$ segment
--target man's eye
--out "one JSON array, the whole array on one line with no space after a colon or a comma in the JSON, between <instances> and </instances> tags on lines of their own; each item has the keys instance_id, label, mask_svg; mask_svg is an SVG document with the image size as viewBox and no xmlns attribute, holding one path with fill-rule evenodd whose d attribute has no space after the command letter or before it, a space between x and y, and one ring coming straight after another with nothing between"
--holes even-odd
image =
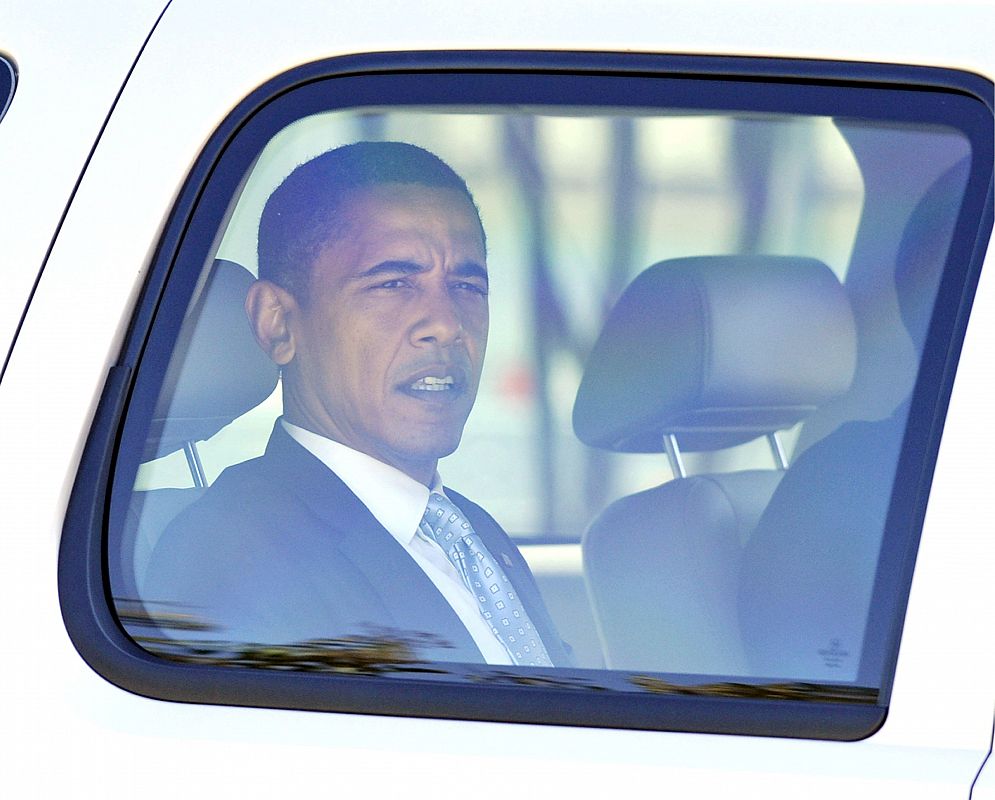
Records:
<instances>
[{"instance_id":1,"label":"man's eye","mask_svg":"<svg viewBox=\"0 0 995 800\"><path fill-rule=\"evenodd\" d=\"M389 289L402 288L408 284L402 277L397 279L393 279L379 283L373 288L384 289Z\"/></svg>"},{"instance_id":2,"label":"man's eye","mask_svg":"<svg viewBox=\"0 0 995 800\"><path fill-rule=\"evenodd\" d=\"M487 296L488 292L488 287L479 284L463 281L465 282L459 282L455 284L455 288L462 290L468 291L481 296Z\"/></svg>"}]
</instances>

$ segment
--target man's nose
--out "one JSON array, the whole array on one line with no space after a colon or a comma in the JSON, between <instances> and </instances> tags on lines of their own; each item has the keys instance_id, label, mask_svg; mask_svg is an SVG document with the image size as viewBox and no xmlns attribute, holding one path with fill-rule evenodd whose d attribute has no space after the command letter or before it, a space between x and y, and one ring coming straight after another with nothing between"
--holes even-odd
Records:
<instances>
[{"instance_id":1,"label":"man's nose","mask_svg":"<svg viewBox=\"0 0 995 800\"><path fill-rule=\"evenodd\" d=\"M447 286L429 288L424 292L420 309L420 314L412 333L415 344L435 344L441 346L448 346L459 340L463 332L462 318L458 307Z\"/></svg>"}]
</instances>

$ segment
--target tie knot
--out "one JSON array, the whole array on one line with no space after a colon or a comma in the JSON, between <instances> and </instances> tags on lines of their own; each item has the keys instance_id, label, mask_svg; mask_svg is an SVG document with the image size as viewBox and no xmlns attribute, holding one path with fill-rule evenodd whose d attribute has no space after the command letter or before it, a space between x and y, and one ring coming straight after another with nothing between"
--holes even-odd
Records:
<instances>
[{"instance_id":1,"label":"tie knot","mask_svg":"<svg viewBox=\"0 0 995 800\"><path fill-rule=\"evenodd\" d=\"M473 533L471 527L454 504L443 495L433 492L429 498L422 522L429 528L432 535L440 544L451 542L453 538Z\"/></svg>"},{"instance_id":2,"label":"tie knot","mask_svg":"<svg viewBox=\"0 0 995 800\"><path fill-rule=\"evenodd\" d=\"M449 514L458 513L456 507L443 495L437 492L432 492L429 497L425 513L425 518L428 519L442 518Z\"/></svg>"}]
</instances>

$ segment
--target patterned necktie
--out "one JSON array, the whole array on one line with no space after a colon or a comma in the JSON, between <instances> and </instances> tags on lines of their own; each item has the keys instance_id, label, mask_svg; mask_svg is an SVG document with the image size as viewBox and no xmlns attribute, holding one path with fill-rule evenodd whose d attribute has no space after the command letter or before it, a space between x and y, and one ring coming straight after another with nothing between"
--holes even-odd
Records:
<instances>
[{"instance_id":1,"label":"patterned necktie","mask_svg":"<svg viewBox=\"0 0 995 800\"><path fill-rule=\"evenodd\" d=\"M504 646L516 665L553 666L549 656L513 586L463 515L447 498L437 493L431 493L420 527L421 531L437 543L456 568L466 585L478 602L481 615L490 626L493 633Z\"/></svg>"}]
</instances>

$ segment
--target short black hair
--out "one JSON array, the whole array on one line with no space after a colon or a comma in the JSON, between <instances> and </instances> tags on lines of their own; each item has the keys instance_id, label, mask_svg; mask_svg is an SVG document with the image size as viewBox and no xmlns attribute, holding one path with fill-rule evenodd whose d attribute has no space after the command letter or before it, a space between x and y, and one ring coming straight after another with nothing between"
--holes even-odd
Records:
<instances>
[{"instance_id":1,"label":"short black hair","mask_svg":"<svg viewBox=\"0 0 995 800\"><path fill-rule=\"evenodd\" d=\"M323 248L345 223L340 217L342 205L351 191L390 183L411 184L456 190L465 196L474 210L483 237L484 233L478 208L464 180L443 160L423 148L407 143L362 141L340 147L324 153L298 166L267 199L259 224L257 245L259 277L277 284L293 294L299 302L306 302L311 267Z\"/></svg>"}]
</instances>

